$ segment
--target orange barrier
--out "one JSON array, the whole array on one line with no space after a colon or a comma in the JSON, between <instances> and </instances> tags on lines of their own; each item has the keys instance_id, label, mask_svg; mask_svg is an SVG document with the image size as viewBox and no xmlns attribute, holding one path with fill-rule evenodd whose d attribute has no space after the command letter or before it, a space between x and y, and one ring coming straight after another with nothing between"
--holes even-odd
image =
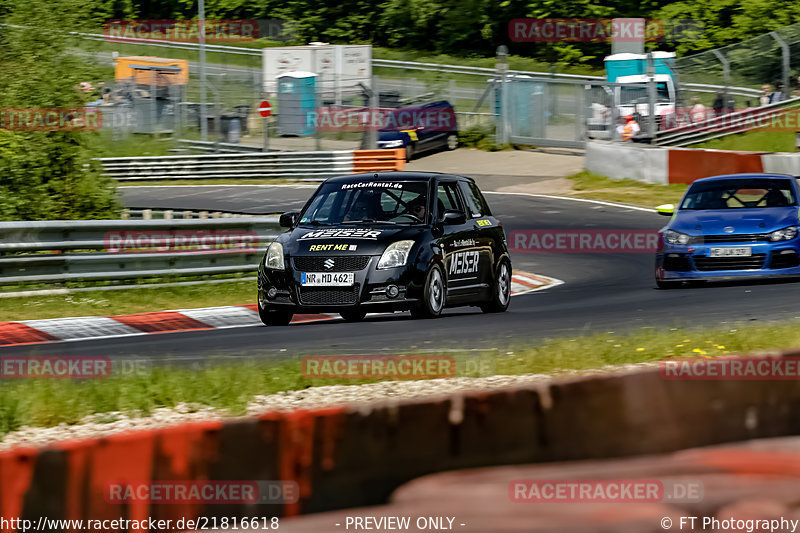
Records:
<instances>
[{"instance_id":1,"label":"orange barrier","mask_svg":"<svg viewBox=\"0 0 800 533\"><path fill-rule=\"evenodd\" d=\"M23 448L0 455L0 517L9 518L22 517L25 497L29 490L34 471L38 450L31 448Z\"/></svg>"},{"instance_id":2,"label":"orange barrier","mask_svg":"<svg viewBox=\"0 0 800 533\"><path fill-rule=\"evenodd\" d=\"M405 163L405 149L379 149L377 150L355 150L353 153L353 173L370 172L397 171L403 170Z\"/></svg>"},{"instance_id":3,"label":"orange barrier","mask_svg":"<svg viewBox=\"0 0 800 533\"><path fill-rule=\"evenodd\" d=\"M256 417L218 422L192 423L80 441L64 442L42 449L23 448L0 452L0 514L5 517L88 519L157 517L194 519L199 516L290 516L384 503L399 486L421 476L450 469L511 464L642 455L755 438L792 435L800 433L800 419L790 410L774 407L800 403L800 390L793 381L688 381L664 379L656 369L631 374L587 377L485 392L473 392L399 403L394 401L361 406L269 413ZM167 505L145 500L119 502L108 498L108 485L154 481L235 481L280 480L298 483L299 500L285 503L182 503ZM762 460L761 469L770 473L776 466ZM759 421L754 427L742 422L750 416ZM737 457L719 459L733 464Z\"/></svg>"},{"instance_id":4,"label":"orange barrier","mask_svg":"<svg viewBox=\"0 0 800 533\"><path fill-rule=\"evenodd\" d=\"M746 152L715 150L687 149L678 149L670 148L668 156L668 169L669 183L692 183L694 180L710 176L739 173L764 172L761 157L765 152Z\"/></svg>"}]
</instances>

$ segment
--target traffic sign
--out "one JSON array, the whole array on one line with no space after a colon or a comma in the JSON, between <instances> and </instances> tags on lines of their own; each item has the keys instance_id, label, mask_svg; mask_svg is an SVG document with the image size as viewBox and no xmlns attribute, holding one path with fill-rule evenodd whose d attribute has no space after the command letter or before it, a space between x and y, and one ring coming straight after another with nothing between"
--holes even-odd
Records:
<instances>
[{"instance_id":1,"label":"traffic sign","mask_svg":"<svg viewBox=\"0 0 800 533\"><path fill-rule=\"evenodd\" d=\"M271 104L267 101L262 101L260 105L259 106L258 110L261 116L265 118L270 116L271 114Z\"/></svg>"}]
</instances>

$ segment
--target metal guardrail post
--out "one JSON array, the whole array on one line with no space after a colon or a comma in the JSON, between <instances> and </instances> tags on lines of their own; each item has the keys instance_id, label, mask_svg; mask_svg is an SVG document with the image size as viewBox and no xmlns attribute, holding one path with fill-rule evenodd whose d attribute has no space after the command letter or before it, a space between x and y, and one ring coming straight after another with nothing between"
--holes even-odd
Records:
<instances>
[{"instance_id":1,"label":"metal guardrail post","mask_svg":"<svg viewBox=\"0 0 800 533\"><path fill-rule=\"evenodd\" d=\"M789 95L790 85L790 52L788 44L774 31L769 34L780 45L782 52L782 77L783 89L782 91L783 99L787 99Z\"/></svg>"},{"instance_id":2,"label":"metal guardrail post","mask_svg":"<svg viewBox=\"0 0 800 533\"><path fill-rule=\"evenodd\" d=\"M507 60L508 50L506 46L502 45L497 48L497 55L496 74L500 81L499 94L500 98L500 114L496 137L496 141L498 145L507 144L509 135L507 118L508 116L507 104L508 96L507 81L508 67Z\"/></svg>"},{"instance_id":3,"label":"metal guardrail post","mask_svg":"<svg viewBox=\"0 0 800 533\"><path fill-rule=\"evenodd\" d=\"M647 84L648 106L648 114L647 135L651 143L656 133L656 128L655 105L657 94L655 76L655 69L652 52L648 52L647 57L647 64L646 68L647 72Z\"/></svg>"}]
</instances>

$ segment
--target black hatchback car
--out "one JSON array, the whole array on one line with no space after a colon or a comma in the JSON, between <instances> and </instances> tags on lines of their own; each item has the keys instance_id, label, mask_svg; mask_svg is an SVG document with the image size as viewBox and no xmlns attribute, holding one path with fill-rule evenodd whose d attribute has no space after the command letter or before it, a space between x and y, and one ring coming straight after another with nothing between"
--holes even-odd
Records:
<instances>
[{"instance_id":1,"label":"black hatchback car","mask_svg":"<svg viewBox=\"0 0 800 533\"><path fill-rule=\"evenodd\" d=\"M320 186L301 211L286 213L280 217L280 225L289 229L268 246L258 274L258 306L261 319L266 325L287 325L295 313L336 312L349 321L360 321L369 312L389 312L410 310L414 317L438 317L446 307L471 305L480 307L485 312L504 312L509 305L512 269L505 237L500 221L493 217L485 199L471 178L440 173L389 172L352 175L328 179Z\"/></svg>"}]
</instances>

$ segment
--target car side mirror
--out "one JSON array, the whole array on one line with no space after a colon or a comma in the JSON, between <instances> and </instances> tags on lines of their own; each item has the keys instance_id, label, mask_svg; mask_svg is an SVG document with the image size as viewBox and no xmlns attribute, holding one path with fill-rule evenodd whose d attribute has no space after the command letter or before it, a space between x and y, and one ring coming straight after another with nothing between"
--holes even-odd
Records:
<instances>
[{"instance_id":1,"label":"car side mirror","mask_svg":"<svg viewBox=\"0 0 800 533\"><path fill-rule=\"evenodd\" d=\"M671 216L674 214L675 208L673 204L664 204L656 207L656 211L661 215L666 216Z\"/></svg>"},{"instance_id":2,"label":"car side mirror","mask_svg":"<svg viewBox=\"0 0 800 533\"><path fill-rule=\"evenodd\" d=\"M458 225L466 223L466 216L463 212L456 210L447 210L442 214L442 219L443 224L448 225Z\"/></svg>"},{"instance_id":3,"label":"car side mirror","mask_svg":"<svg viewBox=\"0 0 800 533\"><path fill-rule=\"evenodd\" d=\"M279 216L279 227L290 228L294 226L298 213L296 212L287 212Z\"/></svg>"}]
</instances>

